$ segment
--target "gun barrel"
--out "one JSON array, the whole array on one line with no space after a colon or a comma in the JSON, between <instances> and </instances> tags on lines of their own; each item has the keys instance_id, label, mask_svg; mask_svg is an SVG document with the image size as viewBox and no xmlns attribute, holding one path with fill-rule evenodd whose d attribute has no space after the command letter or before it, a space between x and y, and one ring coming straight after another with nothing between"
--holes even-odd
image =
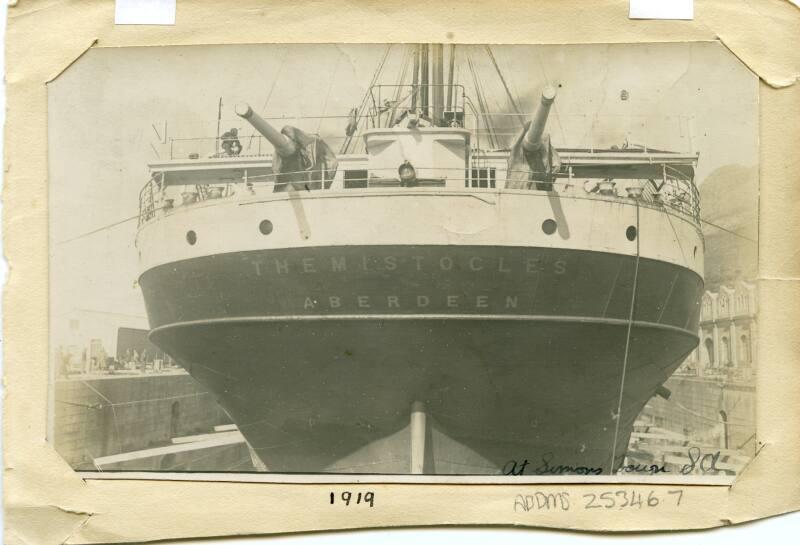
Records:
<instances>
[{"instance_id":1,"label":"gun barrel","mask_svg":"<svg viewBox=\"0 0 800 545\"><path fill-rule=\"evenodd\" d=\"M252 126L274 146L276 153L284 157L294 154L296 151L295 143L274 128L266 121L253 111L251 107L246 103L236 104L236 114L248 121Z\"/></svg>"},{"instance_id":2,"label":"gun barrel","mask_svg":"<svg viewBox=\"0 0 800 545\"><path fill-rule=\"evenodd\" d=\"M551 106L555 99L556 93L555 89L548 85L542 92L540 104L533 117L530 125L524 137L523 144L525 150L531 152L539 149L547 120Z\"/></svg>"}]
</instances>

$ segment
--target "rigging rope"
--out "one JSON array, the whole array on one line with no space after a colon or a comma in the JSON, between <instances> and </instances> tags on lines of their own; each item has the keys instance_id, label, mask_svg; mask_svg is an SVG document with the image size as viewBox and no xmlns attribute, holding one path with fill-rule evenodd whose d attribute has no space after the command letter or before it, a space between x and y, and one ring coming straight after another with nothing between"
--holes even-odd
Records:
<instances>
[{"instance_id":1,"label":"rigging rope","mask_svg":"<svg viewBox=\"0 0 800 545\"><path fill-rule=\"evenodd\" d=\"M483 98L482 90L474 68L471 55L467 54L467 60L474 86L480 112L480 118L482 118L490 139L490 144L494 150L498 148L497 141L491 121L487 115L487 108Z\"/></svg>"},{"instance_id":2,"label":"rigging rope","mask_svg":"<svg viewBox=\"0 0 800 545\"><path fill-rule=\"evenodd\" d=\"M387 120L387 126L391 126L395 118L398 106L408 98L410 94L405 97L401 100L402 89L403 89L412 57L410 49L407 49L402 60L402 68L397 81L397 86L393 98L393 105L389 113L389 116ZM416 92L412 88L411 93Z\"/></svg>"},{"instance_id":3,"label":"rigging rope","mask_svg":"<svg viewBox=\"0 0 800 545\"><path fill-rule=\"evenodd\" d=\"M271 85L270 89L262 107L260 111L264 113L270 100L279 78L289 54L289 49L287 48L283 56L280 64ZM249 138L247 148L249 150L256 135L256 131L254 129Z\"/></svg>"},{"instance_id":4,"label":"rigging rope","mask_svg":"<svg viewBox=\"0 0 800 545\"><path fill-rule=\"evenodd\" d=\"M333 85L336 80L336 73L337 73L341 58L341 55L339 55L336 60L333 71L332 71L328 89L323 104L322 113L324 117L326 112L329 99ZM316 131L318 135L323 121L323 117L320 117Z\"/></svg>"},{"instance_id":5,"label":"rigging rope","mask_svg":"<svg viewBox=\"0 0 800 545\"><path fill-rule=\"evenodd\" d=\"M519 108L517 103L507 84L500 68L494 56L490 45L486 44L485 47L487 53L492 62L506 93L508 100L515 112L518 116L518 120L521 126L525 126L526 119Z\"/></svg>"},{"instance_id":6,"label":"rigging rope","mask_svg":"<svg viewBox=\"0 0 800 545\"><path fill-rule=\"evenodd\" d=\"M140 213L135 215L124 219L98 228L93 230L62 241L57 242L56 245L60 245L64 244L98 233L116 226L118 226L133 220L137 220L140 216Z\"/></svg>"},{"instance_id":7,"label":"rigging rope","mask_svg":"<svg viewBox=\"0 0 800 545\"><path fill-rule=\"evenodd\" d=\"M359 107L356 118L357 122L363 117L366 108L367 108L369 99L372 94L372 89L381 73L391 50L393 44L388 44L381 60L373 75L373 77ZM348 136L344 141L340 150L340 154L347 154L353 140L353 136Z\"/></svg>"},{"instance_id":8,"label":"rigging rope","mask_svg":"<svg viewBox=\"0 0 800 545\"><path fill-rule=\"evenodd\" d=\"M730 234L758 245L758 241L754 239L745 236L723 227L719 225L704 219L699 220L703 223L721 230L726 232Z\"/></svg>"},{"instance_id":9,"label":"rigging rope","mask_svg":"<svg viewBox=\"0 0 800 545\"><path fill-rule=\"evenodd\" d=\"M612 447L612 455L610 461L609 474L613 474L616 455L616 451L622 414L622 407L625 382L629 355L633 321L638 283L638 278L640 259L640 242L641 238L640 227L640 208L637 200L636 205L636 252L634 273L626 336L625 347L616 417L614 436Z\"/></svg>"}]
</instances>

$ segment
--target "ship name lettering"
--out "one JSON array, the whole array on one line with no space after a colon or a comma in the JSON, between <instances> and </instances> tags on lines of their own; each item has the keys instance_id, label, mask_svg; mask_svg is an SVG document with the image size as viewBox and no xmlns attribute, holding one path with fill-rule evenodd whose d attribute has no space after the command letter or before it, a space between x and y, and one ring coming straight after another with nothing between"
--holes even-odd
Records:
<instances>
[{"instance_id":1,"label":"ship name lettering","mask_svg":"<svg viewBox=\"0 0 800 545\"><path fill-rule=\"evenodd\" d=\"M541 258L528 258L526 261L526 273L536 273L542 271L542 262Z\"/></svg>"},{"instance_id":2,"label":"ship name lettering","mask_svg":"<svg viewBox=\"0 0 800 545\"><path fill-rule=\"evenodd\" d=\"M511 272L511 269L506 268L505 265L504 258L500 256L498 264L498 272Z\"/></svg>"},{"instance_id":3,"label":"ship name lettering","mask_svg":"<svg viewBox=\"0 0 800 545\"><path fill-rule=\"evenodd\" d=\"M475 271L479 271L483 270L483 261L481 257L474 256L469 259L469 266L470 270Z\"/></svg>"},{"instance_id":4,"label":"ship name lettering","mask_svg":"<svg viewBox=\"0 0 800 545\"><path fill-rule=\"evenodd\" d=\"M311 296L304 296L302 305L305 310L318 308L321 300L323 308L327 303L327 309L338 309L350 305L363 309L378 308L396 309L412 307L419 308L427 308L433 305L440 305L449 309L469 308L480 309L489 309L493 301L498 309L501 305L506 309L519 309L519 295L508 295L494 299L488 295L469 296L461 294L451 294L434 299L430 296L421 294L413 296L362 294L348 297L334 295L324 296L318 299Z\"/></svg>"},{"instance_id":5,"label":"ship name lettering","mask_svg":"<svg viewBox=\"0 0 800 545\"><path fill-rule=\"evenodd\" d=\"M318 256L311 256L292 258L273 258L267 261L256 259L251 260L256 276L261 276L267 272L273 272L279 275L301 272L307 274L330 273L342 273L359 270L367 273L398 271L402 272L413 271L422 272L431 268L443 272L478 272L492 270L501 273L513 273L540 274L547 270L557 275L564 275L567 271L567 261L562 259L551 261L541 256L522 258L518 260L505 257L488 258L484 256L470 256L456 257L449 255L429 259L425 256L369 255L365 254L358 257L348 257L344 255L336 255L328 257Z\"/></svg>"},{"instance_id":6,"label":"ship name lettering","mask_svg":"<svg viewBox=\"0 0 800 545\"><path fill-rule=\"evenodd\" d=\"M316 273L317 271L315 267L315 258L311 257L302 258L303 270L304 273Z\"/></svg>"},{"instance_id":7,"label":"ship name lettering","mask_svg":"<svg viewBox=\"0 0 800 545\"><path fill-rule=\"evenodd\" d=\"M275 263L276 269L277 274L283 274L289 272L289 265L286 259L281 260L279 259L274 259Z\"/></svg>"}]
</instances>

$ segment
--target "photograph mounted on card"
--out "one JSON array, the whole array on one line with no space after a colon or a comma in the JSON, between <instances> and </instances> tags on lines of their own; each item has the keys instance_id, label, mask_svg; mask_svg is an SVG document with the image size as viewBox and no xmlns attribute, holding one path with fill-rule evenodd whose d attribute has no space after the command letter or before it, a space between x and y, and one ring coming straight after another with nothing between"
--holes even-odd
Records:
<instances>
[{"instance_id":1,"label":"photograph mounted on card","mask_svg":"<svg viewBox=\"0 0 800 545\"><path fill-rule=\"evenodd\" d=\"M590 45L308 44L92 48L48 85L51 371L49 441L83 478L166 478L298 482L454 482L660 482L730 484L756 454L758 187L758 78L718 42Z\"/></svg>"}]
</instances>

